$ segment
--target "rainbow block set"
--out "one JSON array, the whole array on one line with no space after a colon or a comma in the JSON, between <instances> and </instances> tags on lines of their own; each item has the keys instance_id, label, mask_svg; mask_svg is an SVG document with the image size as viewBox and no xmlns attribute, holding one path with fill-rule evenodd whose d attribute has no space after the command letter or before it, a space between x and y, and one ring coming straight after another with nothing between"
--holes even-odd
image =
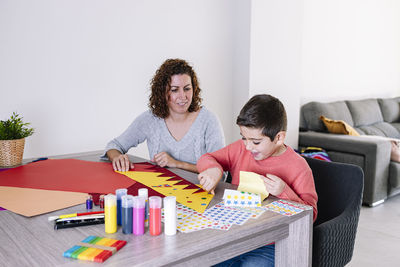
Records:
<instances>
[{"instance_id":1,"label":"rainbow block set","mask_svg":"<svg viewBox=\"0 0 400 267\"><path fill-rule=\"evenodd\" d=\"M103 262L113 255L117 251L126 245L127 242L123 240L119 240L107 238L98 237L94 236L89 236L81 242L64 252L63 255L64 257L90 261L99 262Z\"/></svg>"}]
</instances>

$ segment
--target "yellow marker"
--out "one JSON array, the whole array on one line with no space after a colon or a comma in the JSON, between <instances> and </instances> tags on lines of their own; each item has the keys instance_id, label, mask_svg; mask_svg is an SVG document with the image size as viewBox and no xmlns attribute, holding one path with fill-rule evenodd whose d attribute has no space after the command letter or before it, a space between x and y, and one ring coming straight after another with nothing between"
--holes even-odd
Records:
<instances>
[{"instance_id":1,"label":"yellow marker","mask_svg":"<svg viewBox=\"0 0 400 267\"><path fill-rule=\"evenodd\" d=\"M116 196L112 194L109 194L104 197L104 201L105 207L104 205L105 221L105 232L108 233L115 233L117 230L117 205Z\"/></svg>"}]
</instances>

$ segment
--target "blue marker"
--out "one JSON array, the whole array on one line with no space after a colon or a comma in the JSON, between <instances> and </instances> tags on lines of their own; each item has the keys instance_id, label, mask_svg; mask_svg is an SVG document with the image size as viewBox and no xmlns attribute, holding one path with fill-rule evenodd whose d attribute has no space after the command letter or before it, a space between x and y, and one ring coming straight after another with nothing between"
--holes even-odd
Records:
<instances>
[{"instance_id":1,"label":"blue marker","mask_svg":"<svg viewBox=\"0 0 400 267\"><path fill-rule=\"evenodd\" d=\"M122 213L121 198L123 195L127 195L127 189L118 189L116 190L117 206L117 225L122 225L121 215Z\"/></svg>"}]
</instances>

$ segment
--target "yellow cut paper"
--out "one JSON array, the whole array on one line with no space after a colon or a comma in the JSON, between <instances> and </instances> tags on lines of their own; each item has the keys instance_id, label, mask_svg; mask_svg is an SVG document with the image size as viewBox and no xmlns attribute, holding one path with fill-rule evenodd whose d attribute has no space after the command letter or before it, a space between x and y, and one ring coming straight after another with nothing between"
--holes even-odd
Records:
<instances>
[{"instance_id":1,"label":"yellow cut paper","mask_svg":"<svg viewBox=\"0 0 400 267\"><path fill-rule=\"evenodd\" d=\"M260 176L259 174L252 172L240 171L240 181L237 190L240 191L248 192L258 194L260 195L262 201L269 196L269 194L266 189L265 186L264 182Z\"/></svg>"},{"instance_id":2,"label":"yellow cut paper","mask_svg":"<svg viewBox=\"0 0 400 267\"><path fill-rule=\"evenodd\" d=\"M167 181L173 177L159 176L164 174L163 173L157 172L127 171L129 172L117 172L125 175L130 178L145 185L154 190L166 196L176 196L176 201L200 213L203 213L212 199L213 195L207 192L193 193L197 191L202 188L194 189L184 189L189 185L177 185L181 180Z\"/></svg>"}]
</instances>

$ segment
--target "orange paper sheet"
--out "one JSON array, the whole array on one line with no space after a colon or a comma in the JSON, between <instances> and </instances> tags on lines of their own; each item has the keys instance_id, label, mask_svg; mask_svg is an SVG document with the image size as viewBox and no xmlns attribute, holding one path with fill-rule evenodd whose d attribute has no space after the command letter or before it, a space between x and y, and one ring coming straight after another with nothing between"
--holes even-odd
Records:
<instances>
[{"instance_id":1,"label":"orange paper sheet","mask_svg":"<svg viewBox=\"0 0 400 267\"><path fill-rule=\"evenodd\" d=\"M0 205L8 210L21 215L29 217L54 211L85 203L88 194L84 193L80 193L48 190L24 188L0 186Z\"/></svg>"}]
</instances>

